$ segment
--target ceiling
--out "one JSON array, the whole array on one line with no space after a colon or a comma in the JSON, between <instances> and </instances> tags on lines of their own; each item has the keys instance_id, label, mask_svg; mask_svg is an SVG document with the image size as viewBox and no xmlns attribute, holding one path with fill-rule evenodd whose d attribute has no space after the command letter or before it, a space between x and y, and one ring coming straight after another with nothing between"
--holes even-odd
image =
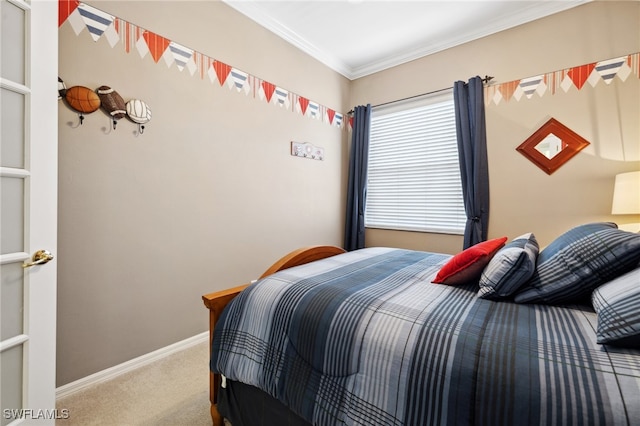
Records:
<instances>
[{"instance_id":1,"label":"ceiling","mask_svg":"<svg viewBox=\"0 0 640 426\"><path fill-rule=\"evenodd\" d=\"M384 0L222 0L227 4L346 77L353 80L433 53L586 3L591 0L542 0L532 1L510 0L431 1L427 0L400 1Z\"/></svg>"}]
</instances>

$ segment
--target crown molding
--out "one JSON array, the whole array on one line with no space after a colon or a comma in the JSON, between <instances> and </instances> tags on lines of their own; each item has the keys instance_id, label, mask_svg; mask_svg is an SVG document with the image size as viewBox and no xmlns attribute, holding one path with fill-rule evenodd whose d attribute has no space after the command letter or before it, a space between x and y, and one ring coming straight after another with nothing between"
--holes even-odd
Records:
<instances>
[{"instance_id":1,"label":"crown molding","mask_svg":"<svg viewBox=\"0 0 640 426\"><path fill-rule=\"evenodd\" d=\"M574 0L538 2L518 11L505 19L504 17L487 22L483 25L464 32L456 31L454 36L444 38L437 42L410 49L406 49L395 54L354 68L348 65L334 55L310 43L302 36L263 11L258 2L250 1L221 0L227 5L249 18L291 44L340 74L351 80L363 77L405 63L508 29L587 3L593 0Z\"/></svg>"},{"instance_id":2,"label":"crown molding","mask_svg":"<svg viewBox=\"0 0 640 426\"><path fill-rule=\"evenodd\" d=\"M249 18L278 36L301 50L335 71L343 75L348 78L352 71L349 67L337 58L314 45L288 27L267 14L253 2L247 1L242 1L222 0L222 2Z\"/></svg>"}]
</instances>

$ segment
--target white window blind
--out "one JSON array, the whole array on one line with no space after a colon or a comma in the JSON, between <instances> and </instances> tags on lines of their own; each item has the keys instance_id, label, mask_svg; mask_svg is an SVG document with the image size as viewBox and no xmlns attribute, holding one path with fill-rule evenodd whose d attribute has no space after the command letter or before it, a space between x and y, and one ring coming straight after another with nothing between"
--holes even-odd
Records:
<instances>
[{"instance_id":1,"label":"white window blind","mask_svg":"<svg viewBox=\"0 0 640 426\"><path fill-rule=\"evenodd\" d=\"M378 228L456 234L463 234L466 221L462 193L456 136L455 115L452 92L445 93L377 108L372 111L369 152L367 193L365 215L365 227Z\"/></svg>"}]
</instances>

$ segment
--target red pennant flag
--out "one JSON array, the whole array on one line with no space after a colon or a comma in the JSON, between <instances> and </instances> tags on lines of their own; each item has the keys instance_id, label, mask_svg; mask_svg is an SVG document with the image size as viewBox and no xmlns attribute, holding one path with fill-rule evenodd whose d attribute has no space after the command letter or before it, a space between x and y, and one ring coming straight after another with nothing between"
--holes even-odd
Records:
<instances>
[{"instance_id":1,"label":"red pennant flag","mask_svg":"<svg viewBox=\"0 0 640 426\"><path fill-rule=\"evenodd\" d=\"M580 90L597 64L593 63L589 64L572 68L568 70L567 74L571 79L578 89Z\"/></svg>"},{"instance_id":2,"label":"red pennant flag","mask_svg":"<svg viewBox=\"0 0 640 426\"><path fill-rule=\"evenodd\" d=\"M274 84L264 81L262 83L262 87L264 92L267 99L267 103L270 103L271 101L272 96L276 89L276 87Z\"/></svg>"},{"instance_id":3,"label":"red pennant flag","mask_svg":"<svg viewBox=\"0 0 640 426\"><path fill-rule=\"evenodd\" d=\"M216 60L214 60L213 66L221 86L223 85L231 71L232 67L221 62Z\"/></svg>"},{"instance_id":4,"label":"red pennant flag","mask_svg":"<svg viewBox=\"0 0 640 426\"><path fill-rule=\"evenodd\" d=\"M59 0L59 27L65 22L71 13L73 13L80 3L78 0Z\"/></svg>"},{"instance_id":5,"label":"red pennant flag","mask_svg":"<svg viewBox=\"0 0 640 426\"><path fill-rule=\"evenodd\" d=\"M349 124L350 128L354 129L353 128L354 118L355 117L351 116L349 118Z\"/></svg>"},{"instance_id":6,"label":"red pennant flag","mask_svg":"<svg viewBox=\"0 0 640 426\"><path fill-rule=\"evenodd\" d=\"M329 119L329 123L332 124L335 116L335 111L331 109L327 109L327 111Z\"/></svg>"},{"instance_id":7,"label":"red pennant flag","mask_svg":"<svg viewBox=\"0 0 640 426\"><path fill-rule=\"evenodd\" d=\"M500 87L500 91L504 100L508 102L512 97L515 91L519 85L520 84L520 80L517 80L505 83L504 83L499 86Z\"/></svg>"},{"instance_id":8,"label":"red pennant flag","mask_svg":"<svg viewBox=\"0 0 640 426\"><path fill-rule=\"evenodd\" d=\"M157 63L168 47L171 41L167 39L149 31L144 31L143 36L146 42L150 52L155 62Z\"/></svg>"},{"instance_id":9,"label":"red pennant flag","mask_svg":"<svg viewBox=\"0 0 640 426\"><path fill-rule=\"evenodd\" d=\"M309 104L309 99L308 99L301 96L299 98L299 103L302 113L302 115L306 115L306 111Z\"/></svg>"}]
</instances>

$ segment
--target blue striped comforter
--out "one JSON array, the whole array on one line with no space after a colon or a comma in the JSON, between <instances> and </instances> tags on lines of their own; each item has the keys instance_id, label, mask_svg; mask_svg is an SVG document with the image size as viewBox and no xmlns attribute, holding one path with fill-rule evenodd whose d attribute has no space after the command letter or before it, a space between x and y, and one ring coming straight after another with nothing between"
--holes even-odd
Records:
<instances>
[{"instance_id":1,"label":"blue striped comforter","mask_svg":"<svg viewBox=\"0 0 640 426\"><path fill-rule=\"evenodd\" d=\"M596 316L589 308L526 305L477 299L477 286L455 287L430 283L450 255L384 248L367 248L281 271L250 286L228 305L216 327L210 369L231 379L261 388L314 425L554 425L615 425L640 424L640 351L603 346L596 343Z\"/></svg>"}]
</instances>

